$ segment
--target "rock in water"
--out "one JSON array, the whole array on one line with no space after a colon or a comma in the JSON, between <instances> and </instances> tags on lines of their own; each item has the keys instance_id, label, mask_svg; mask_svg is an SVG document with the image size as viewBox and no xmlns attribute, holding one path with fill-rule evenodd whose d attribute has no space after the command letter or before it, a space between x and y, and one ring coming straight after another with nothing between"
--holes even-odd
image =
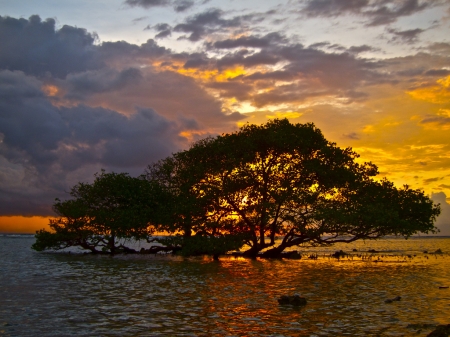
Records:
<instances>
[{"instance_id":1,"label":"rock in water","mask_svg":"<svg viewBox=\"0 0 450 337\"><path fill-rule=\"evenodd\" d=\"M278 303L281 305L285 305L302 306L307 304L307 302L305 298L298 296L300 295L295 295L291 296L283 295L278 299Z\"/></svg>"},{"instance_id":2,"label":"rock in water","mask_svg":"<svg viewBox=\"0 0 450 337\"><path fill-rule=\"evenodd\" d=\"M435 330L428 334L427 337L446 337L450 336L450 324L446 325L438 325Z\"/></svg>"},{"instance_id":3,"label":"rock in water","mask_svg":"<svg viewBox=\"0 0 450 337\"><path fill-rule=\"evenodd\" d=\"M396 297L392 299L389 299L385 300L385 303L391 303L395 301L400 301L401 299L401 297L399 296Z\"/></svg>"}]
</instances>

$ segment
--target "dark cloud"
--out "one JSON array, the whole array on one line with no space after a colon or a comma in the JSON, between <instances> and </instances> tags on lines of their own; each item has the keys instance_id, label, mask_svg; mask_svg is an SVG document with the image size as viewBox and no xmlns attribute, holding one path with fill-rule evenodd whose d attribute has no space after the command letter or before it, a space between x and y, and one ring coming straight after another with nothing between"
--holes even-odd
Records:
<instances>
[{"instance_id":1,"label":"dark cloud","mask_svg":"<svg viewBox=\"0 0 450 337\"><path fill-rule=\"evenodd\" d=\"M187 18L184 23L179 24L174 27L174 31L190 34L186 38L194 42L198 41L204 37L204 36L213 32L223 30L223 29L240 27L247 20L251 20L253 15L245 16L237 16L230 19L224 19L223 16L224 12L219 9L213 8Z\"/></svg>"},{"instance_id":2,"label":"dark cloud","mask_svg":"<svg viewBox=\"0 0 450 337\"><path fill-rule=\"evenodd\" d=\"M360 137L357 133L353 132L345 134L342 135L342 136L347 139L358 140L360 139Z\"/></svg>"},{"instance_id":3,"label":"dark cloud","mask_svg":"<svg viewBox=\"0 0 450 337\"><path fill-rule=\"evenodd\" d=\"M141 174L146 165L188 145L188 140L180 135L182 131L209 130L212 135L215 129L231 128L234 122L244 117L238 113L225 114L219 101L209 94L193 79L175 72L158 70L151 64L161 59L168 62L177 56L151 39L139 46L122 41L96 44L94 36L81 29L67 26L55 31L55 22L51 20L42 21L38 16L28 19L0 18L0 36L2 40L0 51L0 215L51 215L50 207L55 197L66 198L65 191L78 182L92 180L93 174L101 169L129 172L134 175ZM181 55L186 60L200 59L200 55Z\"/></svg>"},{"instance_id":4,"label":"dark cloud","mask_svg":"<svg viewBox=\"0 0 450 337\"><path fill-rule=\"evenodd\" d=\"M154 36L157 39L161 38L165 38L171 35L172 31L172 27L169 24L165 23L160 23L152 27L152 26L149 25L143 29L146 30L153 30L158 32L158 34Z\"/></svg>"},{"instance_id":5,"label":"dark cloud","mask_svg":"<svg viewBox=\"0 0 450 337\"><path fill-rule=\"evenodd\" d=\"M318 45L311 46L306 48L300 44L271 44L265 43L265 47L261 47L259 52L252 52L246 49L240 49L225 54L219 59L197 59L188 64L192 67L211 67L215 65L219 70L239 66L243 66L248 69L277 65L283 65L282 69L272 70L268 67L263 71L258 71L245 76L245 74L231 78L226 81L234 85L245 84L240 86L239 97L250 97L254 105L260 108L266 105L286 103L298 103L310 98L325 95L340 98L347 103L366 100L368 96L363 87L375 84L387 83L391 80L380 69L383 65L358 57L359 52L373 50L368 46L358 46L347 49L343 48L342 52L329 52L317 49ZM230 84L222 83L218 84L208 84L209 87L217 89L223 97L237 97L237 90ZM224 47L244 46L244 40L237 43L227 40ZM320 47L330 47L329 43L321 43ZM287 82L281 85L278 81Z\"/></svg>"},{"instance_id":6,"label":"dark cloud","mask_svg":"<svg viewBox=\"0 0 450 337\"><path fill-rule=\"evenodd\" d=\"M173 6L175 11L178 12L183 12L193 7L195 3L194 1L188 0L178 0L174 2Z\"/></svg>"},{"instance_id":7,"label":"dark cloud","mask_svg":"<svg viewBox=\"0 0 450 337\"><path fill-rule=\"evenodd\" d=\"M428 185L426 184L430 184L430 183L439 181L443 179L443 177L435 177L433 178L424 179L423 181L423 184Z\"/></svg>"},{"instance_id":8,"label":"dark cloud","mask_svg":"<svg viewBox=\"0 0 450 337\"><path fill-rule=\"evenodd\" d=\"M278 63L281 59L277 54L265 50L258 52L250 54L246 50L242 50L237 52L228 54L224 56L217 61L217 65L219 68L226 67L230 67L240 65L249 67L253 67L259 65L274 65Z\"/></svg>"},{"instance_id":9,"label":"dark cloud","mask_svg":"<svg viewBox=\"0 0 450 337\"><path fill-rule=\"evenodd\" d=\"M447 56L448 55L450 54L450 43L444 42L440 42L438 43L433 43L428 46L427 50L434 54L438 54Z\"/></svg>"},{"instance_id":10,"label":"dark cloud","mask_svg":"<svg viewBox=\"0 0 450 337\"><path fill-rule=\"evenodd\" d=\"M171 3L170 0L126 0L124 3L130 6L135 7L151 8L152 7L165 6L169 5Z\"/></svg>"},{"instance_id":11,"label":"dark cloud","mask_svg":"<svg viewBox=\"0 0 450 337\"><path fill-rule=\"evenodd\" d=\"M446 69L430 69L424 73L424 75L429 76L433 76L442 77L450 75L450 70Z\"/></svg>"},{"instance_id":12,"label":"dark cloud","mask_svg":"<svg viewBox=\"0 0 450 337\"><path fill-rule=\"evenodd\" d=\"M433 124L437 125L442 126L450 125L450 117L437 115L429 115L427 116L419 122L420 124L424 125L429 124Z\"/></svg>"},{"instance_id":13,"label":"dark cloud","mask_svg":"<svg viewBox=\"0 0 450 337\"><path fill-rule=\"evenodd\" d=\"M144 20L148 18L147 16L143 16L143 17L136 18L131 21L134 23L136 23Z\"/></svg>"},{"instance_id":14,"label":"dark cloud","mask_svg":"<svg viewBox=\"0 0 450 337\"><path fill-rule=\"evenodd\" d=\"M183 66L183 68L187 69L192 68L201 68L210 64L210 61L207 56L203 53L194 53L190 55L189 55L187 60Z\"/></svg>"},{"instance_id":15,"label":"dark cloud","mask_svg":"<svg viewBox=\"0 0 450 337\"><path fill-rule=\"evenodd\" d=\"M378 51L378 49L367 45L363 45L359 46L353 46L348 49L348 53L349 52L353 54L357 54L365 52L369 52Z\"/></svg>"},{"instance_id":16,"label":"dark cloud","mask_svg":"<svg viewBox=\"0 0 450 337\"><path fill-rule=\"evenodd\" d=\"M126 116L113 110L83 105L68 107L55 107L41 90L43 83L18 71L12 72L7 70L0 72L0 134L2 139L0 146L1 179L0 199L10 206L9 210L0 210L2 215L31 214L49 215L42 213L44 209L48 210L54 197L60 196L62 191L69 188L70 176L90 168L83 179L88 179L93 175L92 168L114 168L126 171L142 170L146 165L175 151L185 144L186 140L177 135L186 127L193 128L197 125L194 120L187 118L171 121L149 108L138 108L133 114ZM13 173L7 168L12 168L16 171L23 171L26 177ZM23 187L21 191L14 190L14 180ZM30 205L27 212L23 209L26 204ZM19 201L22 206L11 207ZM18 214L14 209L22 211Z\"/></svg>"},{"instance_id":17,"label":"dark cloud","mask_svg":"<svg viewBox=\"0 0 450 337\"><path fill-rule=\"evenodd\" d=\"M311 0L306 2L306 5L302 8L301 13L309 17L336 17L348 14L356 14L368 18L367 25L372 26L385 25L395 22L398 18L411 15L424 10L433 6L441 4L441 1L397 0L392 1L380 0Z\"/></svg>"},{"instance_id":18,"label":"dark cloud","mask_svg":"<svg viewBox=\"0 0 450 337\"><path fill-rule=\"evenodd\" d=\"M424 32L425 30L417 28L418 29L405 30L401 31L396 29L390 28L387 29L388 33L389 33L393 35L392 39L389 41L394 42L406 43L410 44L416 42L417 42L418 39L420 34Z\"/></svg>"},{"instance_id":19,"label":"dark cloud","mask_svg":"<svg viewBox=\"0 0 450 337\"><path fill-rule=\"evenodd\" d=\"M172 6L176 12L184 12L195 6L195 1L191 0L126 0L124 3L132 7L141 7L147 9L155 7L163 7ZM202 4L203 4L209 1L203 1Z\"/></svg>"},{"instance_id":20,"label":"dark cloud","mask_svg":"<svg viewBox=\"0 0 450 337\"><path fill-rule=\"evenodd\" d=\"M221 96L229 98L235 98L238 100L248 100L251 98L250 94L253 88L251 85L245 83L235 82L213 82L208 84L208 87L215 89L221 92Z\"/></svg>"},{"instance_id":21,"label":"dark cloud","mask_svg":"<svg viewBox=\"0 0 450 337\"><path fill-rule=\"evenodd\" d=\"M66 81L61 84L65 86L68 93L66 97L70 99L81 99L86 96L106 92L110 92L119 90L132 83L139 83L143 77L140 70L135 68L130 68L120 71L107 68L96 71L91 71L73 74L68 74Z\"/></svg>"},{"instance_id":22,"label":"dark cloud","mask_svg":"<svg viewBox=\"0 0 450 337\"><path fill-rule=\"evenodd\" d=\"M49 19L42 21L39 16L34 15L27 19L18 19L7 17L0 17L0 39L1 43L0 54L0 69L21 70L36 76L42 76L49 74L56 77L63 78L69 73L98 68L102 66L102 61L96 57L94 42L98 39L95 34L89 33L84 29L64 25L60 30L55 30L55 19Z\"/></svg>"},{"instance_id":23,"label":"dark cloud","mask_svg":"<svg viewBox=\"0 0 450 337\"><path fill-rule=\"evenodd\" d=\"M218 49L229 49L241 47L252 48L264 48L268 47L273 44L286 43L287 39L282 35L276 32L273 32L261 37L262 36L243 36L236 39L230 39L218 41L208 45L211 47Z\"/></svg>"}]
</instances>

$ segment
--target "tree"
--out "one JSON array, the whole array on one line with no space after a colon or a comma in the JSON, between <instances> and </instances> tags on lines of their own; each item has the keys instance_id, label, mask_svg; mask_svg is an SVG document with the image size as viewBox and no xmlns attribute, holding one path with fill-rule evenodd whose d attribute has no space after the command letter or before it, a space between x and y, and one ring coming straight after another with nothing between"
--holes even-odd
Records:
<instances>
[{"instance_id":1,"label":"tree","mask_svg":"<svg viewBox=\"0 0 450 337\"><path fill-rule=\"evenodd\" d=\"M93 184L79 183L72 188L70 194L74 199L63 201L56 199L53 209L59 217L50 221L51 232L42 229L36 233L36 241L32 248L38 251L49 249L63 249L68 247L77 246L87 249L94 253L107 253L112 254L120 252L137 253L134 249L126 246L124 242L131 239L151 241L151 234L158 229L156 224L159 212L156 211L160 205L166 202L163 195L158 192L158 186L141 177L134 178L125 173L105 173L103 170L100 174L96 174ZM153 252L164 248L154 247Z\"/></svg>"},{"instance_id":2,"label":"tree","mask_svg":"<svg viewBox=\"0 0 450 337\"><path fill-rule=\"evenodd\" d=\"M177 232L185 238L195 235L213 238L227 235L231 237L239 235L248 246L245 255L254 256L261 253L265 256L277 256L286 248L306 243L313 245L327 245L336 242L351 242L358 239L375 239L387 235L401 235L407 237L418 232L435 232L433 224L440 210L423 192L406 188L398 189L386 180L377 182L372 178L378 174L377 167L371 163L357 163L358 155L350 148L342 149L325 139L320 131L312 124L292 124L285 119L269 121L265 126L246 125L236 132L202 140L196 143L188 150L179 152L149 167L147 171L147 179L158 184L173 195L171 210L172 217L167 225L171 232ZM279 244L276 237L283 237Z\"/></svg>"}]
</instances>

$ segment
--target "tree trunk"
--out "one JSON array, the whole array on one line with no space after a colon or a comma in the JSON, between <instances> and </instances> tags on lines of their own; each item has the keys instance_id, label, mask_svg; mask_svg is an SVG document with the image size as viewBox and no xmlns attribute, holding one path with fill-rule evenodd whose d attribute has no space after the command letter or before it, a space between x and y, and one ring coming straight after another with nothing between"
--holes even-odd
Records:
<instances>
[{"instance_id":1,"label":"tree trunk","mask_svg":"<svg viewBox=\"0 0 450 337\"><path fill-rule=\"evenodd\" d=\"M279 258L281 257L281 253L283 252L285 248L288 248L284 245L282 244L278 246L270 249L269 249L263 253L262 252L262 257L269 258Z\"/></svg>"}]
</instances>

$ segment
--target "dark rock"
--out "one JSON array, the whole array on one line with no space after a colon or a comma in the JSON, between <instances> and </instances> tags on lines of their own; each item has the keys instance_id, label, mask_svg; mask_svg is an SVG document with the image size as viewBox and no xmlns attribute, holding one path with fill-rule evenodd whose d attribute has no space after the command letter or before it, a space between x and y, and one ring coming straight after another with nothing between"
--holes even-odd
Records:
<instances>
[{"instance_id":1,"label":"dark rock","mask_svg":"<svg viewBox=\"0 0 450 337\"><path fill-rule=\"evenodd\" d=\"M374 249L370 249L369 251L368 249L368 252L373 253L377 253L379 252Z\"/></svg>"},{"instance_id":2,"label":"dark rock","mask_svg":"<svg viewBox=\"0 0 450 337\"><path fill-rule=\"evenodd\" d=\"M283 258L290 259L301 259L302 257L300 253L297 252L299 251L293 251L291 252L285 252L281 254L282 259Z\"/></svg>"},{"instance_id":3,"label":"dark rock","mask_svg":"<svg viewBox=\"0 0 450 337\"><path fill-rule=\"evenodd\" d=\"M338 259L347 255L344 251L340 250L341 251L337 251L331 255L332 257L337 258L338 258Z\"/></svg>"},{"instance_id":4,"label":"dark rock","mask_svg":"<svg viewBox=\"0 0 450 337\"><path fill-rule=\"evenodd\" d=\"M285 305L302 306L307 304L307 302L305 298L301 297L298 295L289 296L285 295L283 295L278 299L277 300L280 305Z\"/></svg>"},{"instance_id":5,"label":"dark rock","mask_svg":"<svg viewBox=\"0 0 450 337\"><path fill-rule=\"evenodd\" d=\"M355 252L359 251L356 249L351 250L354 252Z\"/></svg>"},{"instance_id":6,"label":"dark rock","mask_svg":"<svg viewBox=\"0 0 450 337\"><path fill-rule=\"evenodd\" d=\"M422 252L425 254L428 254L428 251L426 250Z\"/></svg>"},{"instance_id":7,"label":"dark rock","mask_svg":"<svg viewBox=\"0 0 450 337\"><path fill-rule=\"evenodd\" d=\"M438 254L442 254L443 253L441 249L438 249L433 253Z\"/></svg>"},{"instance_id":8,"label":"dark rock","mask_svg":"<svg viewBox=\"0 0 450 337\"><path fill-rule=\"evenodd\" d=\"M446 337L450 336L450 324L446 325L438 325L435 330L434 330L426 336L428 337Z\"/></svg>"},{"instance_id":9,"label":"dark rock","mask_svg":"<svg viewBox=\"0 0 450 337\"><path fill-rule=\"evenodd\" d=\"M401 297L399 296L396 297L392 299L389 299L385 300L385 303L393 303L395 301L400 301L401 299Z\"/></svg>"}]
</instances>

